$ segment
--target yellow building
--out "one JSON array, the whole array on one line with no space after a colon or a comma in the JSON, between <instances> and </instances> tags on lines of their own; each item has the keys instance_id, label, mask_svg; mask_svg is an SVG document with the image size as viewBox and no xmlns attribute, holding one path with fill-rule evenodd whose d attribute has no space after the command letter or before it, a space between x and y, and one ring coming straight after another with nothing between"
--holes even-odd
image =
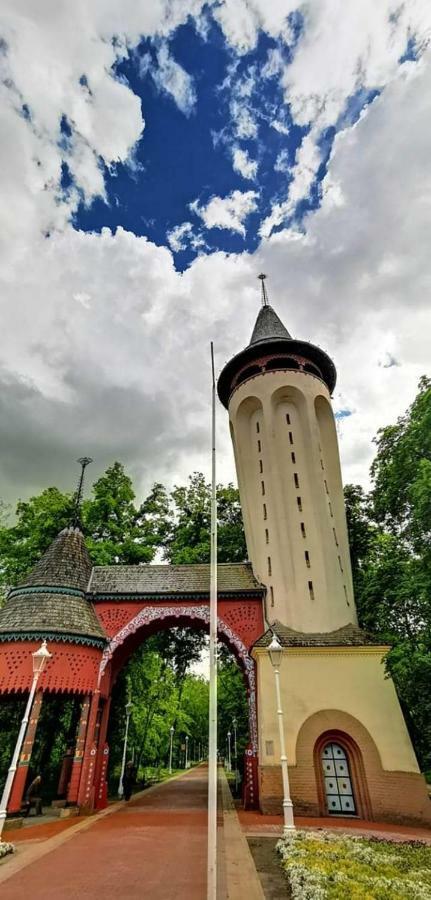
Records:
<instances>
[{"instance_id":1,"label":"yellow building","mask_svg":"<svg viewBox=\"0 0 431 900\"><path fill-rule=\"evenodd\" d=\"M263 813L281 810L282 788L273 672L267 649L274 631L282 645L281 688L290 783L295 814L307 815L357 815L366 819L431 823L431 803L419 769L392 681L385 675L384 658L388 648L377 644L357 626L337 436L331 401L337 374L332 360L318 346L292 338L269 303L262 281L263 301L249 345L226 364L218 381L218 394L228 411L249 556L256 579L267 587L265 617L269 629L254 646L253 654L257 664L260 802Z\"/></svg>"}]
</instances>

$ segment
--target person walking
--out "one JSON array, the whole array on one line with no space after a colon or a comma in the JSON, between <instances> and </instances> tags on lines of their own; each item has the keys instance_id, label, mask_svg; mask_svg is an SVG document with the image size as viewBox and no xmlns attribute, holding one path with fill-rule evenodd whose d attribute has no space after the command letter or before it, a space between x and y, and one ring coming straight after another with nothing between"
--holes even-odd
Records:
<instances>
[{"instance_id":1,"label":"person walking","mask_svg":"<svg viewBox=\"0 0 431 900\"><path fill-rule=\"evenodd\" d=\"M34 806L36 816L43 814L41 792L42 778L39 773L33 780L29 786L25 795L25 817L28 817L32 806Z\"/></svg>"},{"instance_id":2,"label":"person walking","mask_svg":"<svg viewBox=\"0 0 431 900\"><path fill-rule=\"evenodd\" d=\"M123 785L124 799L128 802L130 799L135 781L135 771L133 761L129 760L126 765L123 778Z\"/></svg>"}]
</instances>

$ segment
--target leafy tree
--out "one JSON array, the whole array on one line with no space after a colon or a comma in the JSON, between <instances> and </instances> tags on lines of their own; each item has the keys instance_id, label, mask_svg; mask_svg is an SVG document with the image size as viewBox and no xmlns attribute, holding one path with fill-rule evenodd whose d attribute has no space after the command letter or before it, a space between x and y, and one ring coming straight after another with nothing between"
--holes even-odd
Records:
<instances>
[{"instance_id":1,"label":"leafy tree","mask_svg":"<svg viewBox=\"0 0 431 900\"><path fill-rule=\"evenodd\" d=\"M174 509L174 520L170 534L165 546L165 558L173 564L210 562L211 485L206 481L202 473L194 473L189 479L187 486L175 487L171 494L171 499ZM218 519L218 558L220 562L240 562L245 560L247 555L238 490L230 484L225 487L217 485Z\"/></svg>"},{"instance_id":2,"label":"leafy tree","mask_svg":"<svg viewBox=\"0 0 431 900\"><path fill-rule=\"evenodd\" d=\"M130 477L125 473L122 464L116 461L94 485L92 490L93 496L83 504L82 516L88 549L95 564L100 565L119 564L137 564L143 562L150 562L154 555L154 546L146 540L145 515L139 522L138 513L134 503L135 495Z\"/></svg>"}]
</instances>

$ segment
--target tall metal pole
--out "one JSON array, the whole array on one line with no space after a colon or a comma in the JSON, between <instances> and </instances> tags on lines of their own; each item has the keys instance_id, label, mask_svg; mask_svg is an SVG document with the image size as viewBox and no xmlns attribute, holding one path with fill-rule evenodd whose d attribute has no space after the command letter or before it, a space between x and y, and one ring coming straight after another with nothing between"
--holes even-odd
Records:
<instances>
[{"instance_id":1,"label":"tall metal pole","mask_svg":"<svg viewBox=\"0 0 431 900\"><path fill-rule=\"evenodd\" d=\"M231 733L229 730L227 734L228 742L228 770L230 773L232 769L231 754Z\"/></svg>"},{"instance_id":2,"label":"tall metal pole","mask_svg":"<svg viewBox=\"0 0 431 900\"><path fill-rule=\"evenodd\" d=\"M129 701L125 706L126 714L126 723L124 740L121 771L118 788L118 796L121 800L124 794L124 790L123 783L125 770L126 760L127 746L129 723L132 705Z\"/></svg>"},{"instance_id":3,"label":"tall metal pole","mask_svg":"<svg viewBox=\"0 0 431 900\"><path fill-rule=\"evenodd\" d=\"M170 726L170 744L169 765L169 774L172 774L172 764L173 748L173 744L174 726Z\"/></svg>"},{"instance_id":4,"label":"tall metal pole","mask_svg":"<svg viewBox=\"0 0 431 900\"><path fill-rule=\"evenodd\" d=\"M216 900L217 894L217 745L217 512L216 489L216 404L215 381L214 352L213 343L211 342L212 392L212 467L211 512L210 571L210 631L209 654L209 750L208 773L208 844L207 867L207 900Z\"/></svg>"},{"instance_id":5,"label":"tall metal pole","mask_svg":"<svg viewBox=\"0 0 431 900\"><path fill-rule=\"evenodd\" d=\"M233 719L234 737L234 749L235 771L235 793L237 792L238 786L238 771L237 748L237 722L236 718Z\"/></svg>"},{"instance_id":6,"label":"tall metal pole","mask_svg":"<svg viewBox=\"0 0 431 900\"><path fill-rule=\"evenodd\" d=\"M290 795L290 791L287 756L286 752L284 730L283 713L281 701L280 682L280 675L278 667L274 667L275 684L276 690L277 712L279 728L280 752L281 750L280 758L282 774L283 792L283 808L284 820L283 833L289 833L295 830L293 814L293 804Z\"/></svg>"},{"instance_id":7,"label":"tall metal pole","mask_svg":"<svg viewBox=\"0 0 431 900\"><path fill-rule=\"evenodd\" d=\"M188 767L188 749L189 739L187 735L185 738L185 769L189 768Z\"/></svg>"}]
</instances>

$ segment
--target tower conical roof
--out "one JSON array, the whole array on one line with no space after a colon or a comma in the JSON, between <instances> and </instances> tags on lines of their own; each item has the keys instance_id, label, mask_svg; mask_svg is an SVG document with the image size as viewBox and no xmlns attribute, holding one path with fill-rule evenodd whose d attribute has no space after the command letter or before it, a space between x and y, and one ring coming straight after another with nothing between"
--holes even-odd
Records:
<instances>
[{"instance_id":1,"label":"tower conical roof","mask_svg":"<svg viewBox=\"0 0 431 900\"><path fill-rule=\"evenodd\" d=\"M261 308L257 317L256 321L250 341L250 345L256 344L264 341L278 339L292 340L291 336L277 314L268 303Z\"/></svg>"},{"instance_id":2,"label":"tower conical roof","mask_svg":"<svg viewBox=\"0 0 431 900\"><path fill-rule=\"evenodd\" d=\"M106 642L106 635L86 594L92 570L92 565L80 528L70 527L62 530L20 585L10 591L5 605L0 611L0 640L48 638L103 646Z\"/></svg>"},{"instance_id":3,"label":"tower conical roof","mask_svg":"<svg viewBox=\"0 0 431 900\"><path fill-rule=\"evenodd\" d=\"M266 371L271 358L271 370L286 368L296 369L316 375L325 383L331 394L336 384L336 369L330 357L319 347L309 342L298 340L292 337L275 311L266 301L268 297L264 291L264 304L259 311L249 345L225 364L218 380L218 396L227 409L232 392L244 381Z\"/></svg>"}]
</instances>

